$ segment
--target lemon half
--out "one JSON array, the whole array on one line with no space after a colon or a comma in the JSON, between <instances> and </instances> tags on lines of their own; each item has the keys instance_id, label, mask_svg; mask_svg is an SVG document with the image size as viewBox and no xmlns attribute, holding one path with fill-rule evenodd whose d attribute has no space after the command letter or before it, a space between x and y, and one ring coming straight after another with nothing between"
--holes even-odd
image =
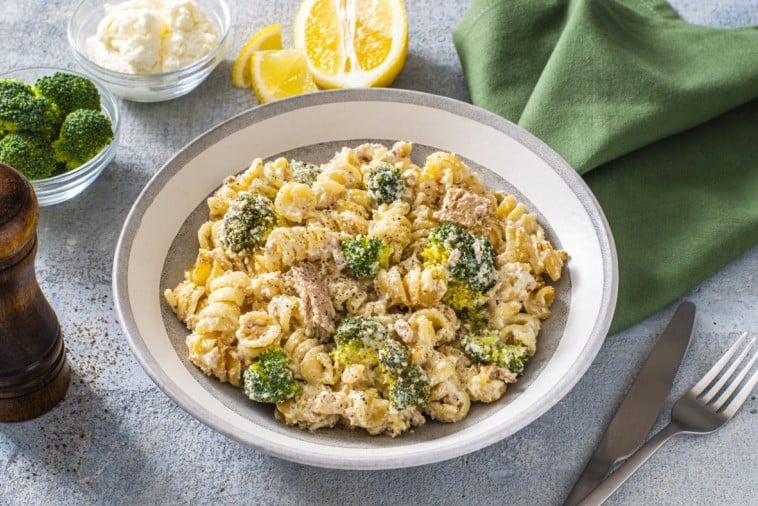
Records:
<instances>
[{"instance_id":1,"label":"lemon half","mask_svg":"<svg viewBox=\"0 0 758 506\"><path fill-rule=\"evenodd\" d=\"M384 86L391 84L404 65L407 53L408 35L407 15L404 0L304 0L297 14L294 29L294 46L304 51L310 71L316 83L323 88L334 88Z\"/></svg>"}]
</instances>

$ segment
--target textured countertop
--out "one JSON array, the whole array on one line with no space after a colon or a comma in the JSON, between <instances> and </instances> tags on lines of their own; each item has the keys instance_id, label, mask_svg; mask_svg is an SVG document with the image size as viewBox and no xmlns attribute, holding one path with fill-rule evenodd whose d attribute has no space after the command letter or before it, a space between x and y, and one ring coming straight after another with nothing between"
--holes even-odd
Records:
<instances>
[{"instance_id":1,"label":"textured countertop","mask_svg":"<svg viewBox=\"0 0 758 506\"><path fill-rule=\"evenodd\" d=\"M122 139L115 160L90 188L70 202L41 209L37 269L40 285L57 312L68 349L73 378L65 400L48 414L29 422L0 425L0 504L503 504L536 505L559 504L570 489L662 328L673 312L673 305L626 331L610 336L586 375L564 399L534 423L509 438L473 454L434 465L385 472L351 472L313 468L272 458L228 439L193 419L160 391L140 368L130 351L113 309L111 271L115 242L130 207L149 177L184 145L218 123L258 103L250 92L230 87L231 62L244 41L261 26L278 21L285 25L285 44L299 2L292 0L229 0L234 19L229 54L208 80L188 96L169 102L153 104L122 102ZM707 437L680 437L668 442L607 504L758 504L758 403L754 393L737 416L720 431ZM684 297L696 303L698 312L693 340L670 398L683 394L743 330L758 332L758 248L752 250ZM470 1L409 0L410 46L407 64L394 86L439 94L466 101L470 100L450 34ZM66 19L75 2L62 0L3 0L0 4L0 71L29 66L58 66L76 69L65 35ZM690 22L720 26L758 24L757 0L675 0L674 7ZM668 419L669 400L655 428L660 428Z\"/></svg>"}]
</instances>

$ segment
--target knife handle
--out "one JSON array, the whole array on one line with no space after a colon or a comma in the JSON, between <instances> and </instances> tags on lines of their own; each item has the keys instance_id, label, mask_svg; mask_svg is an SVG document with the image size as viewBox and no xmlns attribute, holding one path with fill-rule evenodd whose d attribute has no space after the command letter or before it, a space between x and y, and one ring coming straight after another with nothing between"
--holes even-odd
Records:
<instances>
[{"instance_id":1,"label":"knife handle","mask_svg":"<svg viewBox=\"0 0 758 506\"><path fill-rule=\"evenodd\" d=\"M599 485L579 503L579 506L594 506L602 504L636 472L661 446L673 436L683 432L681 428L674 424L670 423L651 438L633 454L615 471Z\"/></svg>"},{"instance_id":2,"label":"knife handle","mask_svg":"<svg viewBox=\"0 0 758 506\"><path fill-rule=\"evenodd\" d=\"M595 458L596 452L587 464L562 506L577 506L581 500L596 488L608 475L608 470L617 462L611 462L604 459L599 455Z\"/></svg>"}]
</instances>

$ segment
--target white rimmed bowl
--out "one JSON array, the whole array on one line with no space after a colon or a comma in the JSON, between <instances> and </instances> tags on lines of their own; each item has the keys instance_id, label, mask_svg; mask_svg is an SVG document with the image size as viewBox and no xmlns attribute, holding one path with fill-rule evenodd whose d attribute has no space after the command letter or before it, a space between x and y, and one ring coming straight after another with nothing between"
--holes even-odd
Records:
<instances>
[{"instance_id":1,"label":"white rimmed bowl","mask_svg":"<svg viewBox=\"0 0 758 506\"><path fill-rule=\"evenodd\" d=\"M119 72L104 67L89 59L86 40L96 33L98 25L105 15L104 5L120 3L119 0L81 0L70 15L67 30L68 40L73 50L75 59L85 72L93 76L105 85L116 95L128 100L140 102L155 102L169 100L187 94L200 85L222 60L228 46L228 37L231 23L229 8L224 0L195 0L199 6L217 27L219 34L219 39L215 48L208 54L184 68L172 71L149 74L131 74Z\"/></svg>"},{"instance_id":2,"label":"white rimmed bowl","mask_svg":"<svg viewBox=\"0 0 758 506\"><path fill-rule=\"evenodd\" d=\"M31 181L40 206L47 206L57 204L68 200L78 195L91 185L114 158L118 147L120 124L120 117L117 102L113 95L93 78L68 69L49 67L28 67L7 72L0 75L0 79L11 78L33 85L39 78L61 72L80 76L91 80L98 89L101 99L101 112L107 116L111 121L114 134L112 142L86 163L73 170L47 178Z\"/></svg>"},{"instance_id":3,"label":"white rimmed bowl","mask_svg":"<svg viewBox=\"0 0 758 506\"><path fill-rule=\"evenodd\" d=\"M158 386L182 408L215 430L269 454L305 464L344 469L383 469L421 465L460 456L499 441L529 424L557 403L581 378L598 352L610 324L616 299L618 276L614 244L604 216L591 192L574 170L545 144L506 120L468 104L424 93L384 89L324 91L256 107L221 124L186 146L153 177L135 203L125 223L115 252L113 282L116 311L136 358ZM272 406L249 402L240 390L207 377L188 361L184 340L188 332L162 299L163 290L176 285L197 254L196 228L208 218L205 200L228 175L244 171L255 156L267 159L280 156L323 163L340 147L370 140L388 143L397 139L413 142L417 164L432 150L454 151L480 173L488 185L511 191L537 213L553 243L571 254L563 277L558 284L552 317L546 321L538 341L538 350L521 379L498 403L473 405L468 417L455 425L430 422L394 439L384 436L373 437L360 430L330 429L309 432L287 426L274 419Z\"/></svg>"}]
</instances>

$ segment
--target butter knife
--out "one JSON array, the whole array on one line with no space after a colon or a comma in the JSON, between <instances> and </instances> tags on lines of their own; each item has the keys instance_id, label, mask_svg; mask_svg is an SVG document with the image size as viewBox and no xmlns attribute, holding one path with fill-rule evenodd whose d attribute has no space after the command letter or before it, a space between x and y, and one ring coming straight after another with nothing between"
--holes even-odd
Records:
<instances>
[{"instance_id":1,"label":"butter knife","mask_svg":"<svg viewBox=\"0 0 758 506\"><path fill-rule=\"evenodd\" d=\"M577 504L605 479L613 465L632 454L642 443L658 416L669 393L678 370L689 344L694 324L695 307L693 303L687 301L680 304L630 388L585 468L566 499L563 506L573 506Z\"/></svg>"}]
</instances>

